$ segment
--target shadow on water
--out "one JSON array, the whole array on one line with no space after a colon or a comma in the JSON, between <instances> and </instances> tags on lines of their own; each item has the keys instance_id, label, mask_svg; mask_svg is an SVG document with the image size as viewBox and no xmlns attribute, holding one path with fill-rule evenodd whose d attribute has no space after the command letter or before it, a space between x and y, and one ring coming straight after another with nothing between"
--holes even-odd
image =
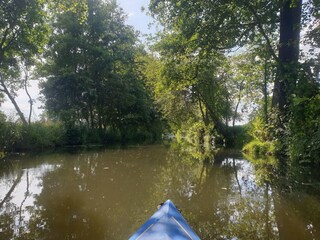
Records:
<instances>
[{"instance_id":1,"label":"shadow on water","mask_svg":"<svg viewBox=\"0 0 320 240\"><path fill-rule=\"evenodd\" d=\"M195 147L181 146L173 144L170 148L158 145L107 149L97 149L24 156L16 156L0 166L0 239L101 239L114 240L127 239L155 211L158 204L170 198L176 204L192 227L202 239L320 239L320 210L319 197L308 193L281 190L276 184L275 174L276 164L275 159L252 159L248 156L244 157L241 153L232 151L214 152Z\"/></svg>"}]
</instances>

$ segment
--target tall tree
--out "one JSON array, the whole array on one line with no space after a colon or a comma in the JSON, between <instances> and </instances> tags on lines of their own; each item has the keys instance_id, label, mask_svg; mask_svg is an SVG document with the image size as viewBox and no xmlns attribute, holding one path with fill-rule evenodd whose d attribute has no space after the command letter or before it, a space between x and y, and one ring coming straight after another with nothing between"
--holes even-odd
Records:
<instances>
[{"instance_id":1,"label":"tall tree","mask_svg":"<svg viewBox=\"0 0 320 240\"><path fill-rule=\"evenodd\" d=\"M163 36L163 40L154 46L156 52L162 57L150 56L147 62L148 83L151 87L156 102L170 125L173 132L180 130L187 133L192 126L201 126L197 131L203 132L203 128L211 128L213 124L218 133L225 137L227 134L227 128L225 123L230 115L230 103L228 100L228 92L222 77L217 77L223 75L223 65L227 59L223 55L213 51L193 53L192 48L188 53L188 46L192 46L192 42L180 35L174 33Z\"/></svg>"},{"instance_id":2,"label":"tall tree","mask_svg":"<svg viewBox=\"0 0 320 240\"><path fill-rule=\"evenodd\" d=\"M22 87L21 85L21 81L18 80L20 76L20 70L18 64L21 58L29 58L40 51L44 44L48 33L48 28L45 23L44 4L42 1L34 0L27 1L13 0L14 1L5 0L0 2L0 89L10 100L16 109L23 124L27 124L27 121L15 100L15 90Z\"/></svg>"},{"instance_id":3,"label":"tall tree","mask_svg":"<svg viewBox=\"0 0 320 240\"><path fill-rule=\"evenodd\" d=\"M79 1L67 0L62 3L58 0L57 1L41 0L4 0L0 2L0 91L10 99L16 110L23 124L29 124L25 117L15 99L17 90L25 87L24 82L25 78L21 77L21 69L19 66L19 62L23 62L29 64L31 59L37 54L41 53L47 41L50 30L47 21L50 15L55 11L73 11L82 10L78 17L83 17L85 10L83 7L83 0Z\"/></svg>"},{"instance_id":4,"label":"tall tree","mask_svg":"<svg viewBox=\"0 0 320 240\"><path fill-rule=\"evenodd\" d=\"M43 83L43 93L46 98L46 106L52 116L72 125L86 125L86 127L103 129L112 128L125 134L127 126L147 123L150 116L149 99L144 87L141 77L137 69L136 55L142 51L137 45L137 36L133 29L125 24L126 16L114 1L104 1L88 0L88 15L85 21L78 20L77 13L69 12L58 15L54 25L54 33L49 43L49 50L47 54L47 63L44 69L44 73L48 80Z\"/></svg>"},{"instance_id":5,"label":"tall tree","mask_svg":"<svg viewBox=\"0 0 320 240\"><path fill-rule=\"evenodd\" d=\"M275 105L282 109L286 102L291 90L289 86L292 81L293 75L287 74L293 70L288 70L289 64L296 69L299 57L299 41L302 4L301 0L256 1L172 1L163 1L155 0L150 2L150 9L161 23L169 30L178 32L189 39L193 39L194 45L194 51L198 48L204 49L227 50L248 44L254 45L264 42L267 46L271 56L279 63L279 77L275 85ZM275 32L279 37L279 52L278 54L271 41Z\"/></svg>"},{"instance_id":6,"label":"tall tree","mask_svg":"<svg viewBox=\"0 0 320 240\"><path fill-rule=\"evenodd\" d=\"M187 56L197 56L201 53L213 51L228 53L237 47L260 46L266 46L268 53L266 56L270 56L277 65L277 76L274 83L273 106L282 120L278 128L282 128L289 122L289 118L281 116L287 115L289 107L292 103L292 98L297 90L297 84L303 82L298 80L300 75L301 66L299 63L299 53L301 24L307 24L310 19L311 14L317 14L318 1L305 1L303 5L301 0L285 0L269 1L265 0L253 1L237 0L225 1L221 0L215 1L202 1L198 0L194 1L180 0L151 0L149 8L154 17L159 20L164 27L164 33L170 35L175 35L189 43L184 48L181 43L180 48L172 49L173 56L181 53ZM275 39L279 44L273 45ZM177 60L173 57L173 61Z\"/></svg>"},{"instance_id":7,"label":"tall tree","mask_svg":"<svg viewBox=\"0 0 320 240\"><path fill-rule=\"evenodd\" d=\"M279 51L278 56L279 60L278 71L278 75L275 82L274 87L273 106L277 105L281 113L284 114L285 112L285 107L289 105L289 101L291 97L291 95L295 93L295 89L298 79L299 61L300 39L301 24L302 4L302 0L286 0L283 6L280 10L280 28Z\"/></svg>"}]
</instances>

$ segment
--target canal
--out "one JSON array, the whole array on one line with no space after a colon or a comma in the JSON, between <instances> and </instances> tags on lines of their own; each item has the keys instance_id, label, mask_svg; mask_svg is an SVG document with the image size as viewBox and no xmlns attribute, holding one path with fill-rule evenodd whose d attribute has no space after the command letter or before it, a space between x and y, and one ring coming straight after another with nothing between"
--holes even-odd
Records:
<instances>
[{"instance_id":1,"label":"canal","mask_svg":"<svg viewBox=\"0 0 320 240\"><path fill-rule=\"evenodd\" d=\"M88 239L124 240L129 238L153 213L161 202L171 199L180 210L190 225L203 240L208 239L320 239L320 205L319 196L303 193L283 192L271 184L262 177L263 171L253 165L240 154L234 151L221 153L202 161L188 151L173 147L154 145L106 149L76 150L42 154L30 154L13 156L0 163L0 239Z\"/></svg>"}]
</instances>

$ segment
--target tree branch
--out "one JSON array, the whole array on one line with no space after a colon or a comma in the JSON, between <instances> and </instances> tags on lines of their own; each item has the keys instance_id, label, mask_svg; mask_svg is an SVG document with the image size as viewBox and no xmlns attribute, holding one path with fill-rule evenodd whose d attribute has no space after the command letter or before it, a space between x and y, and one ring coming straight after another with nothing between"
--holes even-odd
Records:
<instances>
[{"instance_id":1,"label":"tree branch","mask_svg":"<svg viewBox=\"0 0 320 240\"><path fill-rule=\"evenodd\" d=\"M0 44L0 50L2 50L3 45L5 42L7 38L7 36L9 32L9 30L11 29L7 28L4 33Z\"/></svg>"},{"instance_id":2,"label":"tree branch","mask_svg":"<svg viewBox=\"0 0 320 240\"><path fill-rule=\"evenodd\" d=\"M22 112L14 98L7 87L6 86L2 76L0 74L0 84L3 88L3 91L10 100L14 106L21 120L24 125L28 125L28 123L25 118Z\"/></svg>"},{"instance_id":3,"label":"tree branch","mask_svg":"<svg viewBox=\"0 0 320 240\"><path fill-rule=\"evenodd\" d=\"M274 59L277 63L280 63L279 57L276 54L272 46L271 41L264 29L262 24L261 21L261 20L253 6L250 3L250 1L242 1L242 2L250 11L253 15L256 21L257 26L260 32L266 41L267 46L270 52L270 53Z\"/></svg>"}]
</instances>

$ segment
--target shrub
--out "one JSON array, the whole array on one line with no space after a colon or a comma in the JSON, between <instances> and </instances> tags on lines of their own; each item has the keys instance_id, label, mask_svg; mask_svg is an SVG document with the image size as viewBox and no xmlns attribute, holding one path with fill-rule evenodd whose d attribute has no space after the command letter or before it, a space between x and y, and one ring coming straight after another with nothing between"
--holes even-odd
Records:
<instances>
[{"instance_id":1,"label":"shrub","mask_svg":"<svg viewBox=\"0 0 320 240\"><path fill-rule=\"evenodd\" d=\"M289 125L290 129L288 136L288 154L293 161L300 163L314 165L320 165L320 159L319 161L320 151L320 94L310 98L294 98L294 108L291 110L292 114L292 120Z\"/></svg>"},{"instance_id":2,"label":"shrub","mask_svg":"<svg viewBox=\"0 0 320 240\"><path fill-rule=\"evenodd\" d=\"M257 140L253 140L244 146L242 150L246 153L252 154L255 156L274 155L275 151L275 147L273 143L268 141L264 142Z\"/></svg>"},{"instance_id":3,"label":"shrub","mask_svg":"<svg viewBox=\"0 0 320 240\"><path fill-rule=\"evenodd\" d=\"M249 132L248 134L250 126L247 123L246 125L236 126L230 128L230 131L232 131L233 139L231 147L237 148L240 149L244 147L244 145L252 140L252 136L250 136Z\"/></svg>"},{"instance_id":4,"label":"shrub","mask_svg":"<svg viewBox=\"0 0 320 240\"><path fill-rule=\"evenodd\" d=\"M63 145L64 143L64 137L65 133L61 124L55 123L46 124L46 123L37 122L27 126L18 126L20 130L21 136L20 140L16 144L15 148L18 150L35 149L45 149Z\"/></svg>"},{"instance_id":5,"label":"shrub","mask_svg":"<svg viewBox=\"0 0 320 240\"><path fill-rule=\"evenodd\" d=\"M17 124L7 121L7 120L4 114L0 113L0 152L4 153L13 151L16 144L21 138L21 133Z\"/></svg>"}]
</instances>

